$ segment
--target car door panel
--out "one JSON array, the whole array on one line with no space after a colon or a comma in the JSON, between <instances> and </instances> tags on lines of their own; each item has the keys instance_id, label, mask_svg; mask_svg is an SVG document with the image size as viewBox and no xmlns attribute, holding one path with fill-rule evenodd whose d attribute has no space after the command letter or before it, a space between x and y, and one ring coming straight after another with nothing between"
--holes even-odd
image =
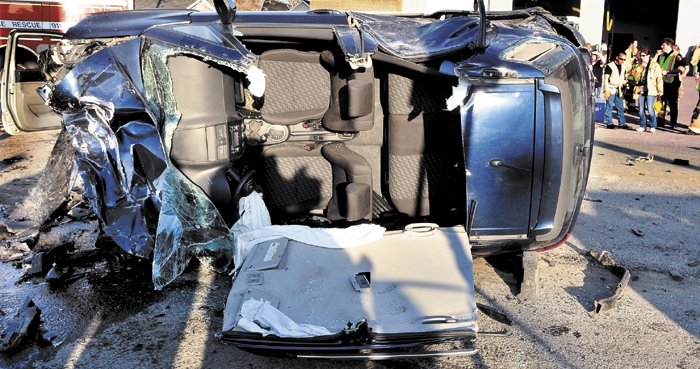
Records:
<instances>
[{"instance_id":1,"label":"car door panel","mask_svg":"<svg viewBox=\"0 0 700 369\"><path fill-rule=\"evenodd\" d=\"M20 65L16 56L22 40L31 41L43 40L48 37L54 39L61 35L56 33L40 32L22 32L12 31L8 37L6 56L3 68L2 85L0 100L2 100L2 118L3 126L7 132L14 135L25 132L59 128L61 124L61 117L45 104L43 100L35 90L43 85L43 78L38 66L34 61Z\"/></svg>"}]
</instances>

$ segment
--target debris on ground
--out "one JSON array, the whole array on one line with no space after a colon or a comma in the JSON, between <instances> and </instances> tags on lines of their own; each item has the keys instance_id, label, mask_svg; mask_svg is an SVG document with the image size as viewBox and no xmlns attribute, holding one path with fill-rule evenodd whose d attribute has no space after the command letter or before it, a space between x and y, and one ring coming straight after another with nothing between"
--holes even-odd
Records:
<instances>
[{"instance_id":1,"label":"debris on ground","mask_svg":"<svg viewBox=\"0 0 700 369\"><path fill-rule=\"evenodd\" d=\"M6 262L23 260L27 257L30 250L27 244L19 242L21 243L11 243L8 245L4 245L0 246L0 261L6 261Z\"/></svg>"},{"instance_id":2,"label":"debris on ground","mask_svg":"<svg viewBox=\"0 0 700 369\"><path fill-rule=\"evenodd\" d=\"M644 232L640 229L631 229L632 233L639 237L643 237L645 236Z\"/></svg>"},{"instance_id":3,"label":"debris on ground","mask_svg":"<svg viewBox=\"0 0 700 369\"><path fill-rule=\"evenodd\" d=\"M512 325L512 320L508 318L508 316L504 314L497 311L497 310L490 306L479 303L476 303L478 310L480 311L490 318L499 322L506 325Z\"/></svg>"},{"instance_id":4,"label":"debris on ground","mask_svg":"<svg viewBox=\"0 0 700 369\"><path fill-rule=\"evenodd\" d=\"M41 323L40 318L41 310L35 304L29 296L16 314L13 320L10 324L0 336L2 340L0 343L0 352L4 352L13 350L19 347L26 342L36 340L38 333L38 329Z\"/></svg>"},{"instance_id":5,"label":"debris on ground","mask_svg":"<svg viewBox=\"0 0 700 369\"><path fill-rule=\"evenodd\" d=\"M669 274L674 281L679 281L679 282L683 280L684 278L680 274L673 272L669 272Z\"/></svg>"},{"instance_id":6,"label":"debris on ground","mask_svg":"<svg viewBox=\"0 0 700 369\"><path fill-rule=\"evenodd\" d=\"M0 161L1 163L9 165L10 164L11 164L27 158L24 155L20 154L21 155L16 155L12 157L8 158L6 158Z\"/></svg>"},{"instance_id":7,"label":"debris on ground","mask_svg":"<svg viewBox=\"0 0 700 369\"><path fill-rule=\"evenodd\" d=\"M46 267L44 264L44 253L40 252L40 253L35 254L32 258L30 262L30 267L25 274L30 275L42 274L46 271Z\"/></svg>"},{"instance_id":8,"label":"debris on ground","mask_svg":"<svg viewBox=\"0 0 700 369\"><path fill-rule=\"evenodd\" d=\"M696 259L697 260L693 260L688 263L688 266L693 267L700 266L700 260Z\"/></svg>"},{"instance_id":9,"label":"debris on ground","mask_svg":"<svg viewBox=\"0 0 700 369\"><path fill-rule=\"evenodd\" d=\"M585 202L586 201L595 202L599 202L599 203L603 201L600 199L595 199L584 197Z\"/></svg>"},{"instance_id":10,"label":"debris on ground","mask_svg":"<svg viewBox=\"0 0 700 369\"><path fill-rule=\"evenodd\" d=\"M654 156L651 154L646 155L648 156L631 156L627 158L627 163L633 163L631 162L638 163L651 162L654 160Z\"/></svg>"},{"instance_id":11,"label":"debris on ground","mask_svg":"<svg viewBox=\"0 0 700 369\"><path fill-rule=\"evenodd\" d=\"M629 282L631 276L628 270L614 261L608 251L604 251L599 254L595 252L589 252L589 255L595 259L609 270L615 275L620 278L620 282L617 287L613 295L609 297L595 301L595 315L601 314L613 308L622 296Z\"/></svg>"}]
</instances>

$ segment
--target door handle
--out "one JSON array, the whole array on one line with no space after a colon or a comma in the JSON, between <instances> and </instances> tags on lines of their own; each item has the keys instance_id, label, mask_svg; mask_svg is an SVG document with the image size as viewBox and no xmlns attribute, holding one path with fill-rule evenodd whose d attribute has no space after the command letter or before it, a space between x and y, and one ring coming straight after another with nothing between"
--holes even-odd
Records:
<instances>
[{"instance_id":1,"label":"door handle","mask_svg":"<svg viewBox=\"0 0 700 369\"><path fill-rule=\"evenodd\" d=\"M496 168L504 167L516 170L527 172L529 173L529 169L522 168L509 165L504 162L503 159L498 158L494 158L489 161L489 166Z\"/></svg>"}]
</instances>

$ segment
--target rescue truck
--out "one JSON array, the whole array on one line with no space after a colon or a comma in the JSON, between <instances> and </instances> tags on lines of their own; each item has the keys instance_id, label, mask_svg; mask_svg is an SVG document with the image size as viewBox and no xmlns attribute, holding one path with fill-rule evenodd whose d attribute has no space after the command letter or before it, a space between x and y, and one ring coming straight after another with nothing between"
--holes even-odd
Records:
<instances>
[{"instance_id":1,"label":"rescue truck","mask_svg":"<svg viewBox=\"0 0 700 369\"><path fill-rule=\"evenodd\" d=\"M31 0L0 0L0 74L3 73L9 33L14 30L21 30L29 33L18 38L14 58L17 69L37 69L37 57L40 52L59 41L61 35L80 20L90 14L100 12L134 9L134 0L45 0L41 1Z\"/></svg>"}]
</instances>

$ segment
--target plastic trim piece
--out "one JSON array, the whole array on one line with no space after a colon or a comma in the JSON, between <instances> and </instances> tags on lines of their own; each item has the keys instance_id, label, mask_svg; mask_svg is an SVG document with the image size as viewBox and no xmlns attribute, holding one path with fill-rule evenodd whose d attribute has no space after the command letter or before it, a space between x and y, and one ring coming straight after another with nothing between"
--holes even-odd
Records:
<instances>
[{"instance_id":1,"label":"plastic trim piece","mask_svg":"<svg viewBox=\"0 0 700 369\"><path fill-rule=\"evenodd\" d=\"M568 190L570 186L573 155L571 151L561 149L567 147L571 147L573 138L572 125L572 102L570 92L565 82L555 78L546 78L538 83L538 90L545 92L546 106L554 101L548 97L547 93L557 94L560 99L561 117L560 126L561 142L556 142L555 137L547 137L546 142L560 147L548 147L545 151L549 153L545 159L549 167L555 172L559 172L560 178L558 192L556 196L552 188L543 186L541 199L557 198L556 209L552 218L547 217L548 211L546 204L542 204L537 226L533 231L536 236L536 241L548 241L557 237L560 233L566 213ZM546 131L556 134L556 122L547 114ZM554 161L558 152L562 152L559 160ZM561 170L557 171L552 167L561 165ZM555 178L549 178L551 182L557 183ZM548 172L545 168L545 177Z\"/></svg>"},{"instance_id":2,"label":"plastic trim piece","mask_svg":"<svg viewBox=\"0 0 700 369\"><path fill-rule=\"evenodd\" d=\"M415 353L411 352L407 353L362 353L346 355L296 355L297 358L322 359L345 360L354 360L358 359L371 360L390 360L416 358L442 357L463 356L473 356L479 352L479 350L475 348L470 349L445 351L430 351Z\"/></svg>"}]
</instances>

